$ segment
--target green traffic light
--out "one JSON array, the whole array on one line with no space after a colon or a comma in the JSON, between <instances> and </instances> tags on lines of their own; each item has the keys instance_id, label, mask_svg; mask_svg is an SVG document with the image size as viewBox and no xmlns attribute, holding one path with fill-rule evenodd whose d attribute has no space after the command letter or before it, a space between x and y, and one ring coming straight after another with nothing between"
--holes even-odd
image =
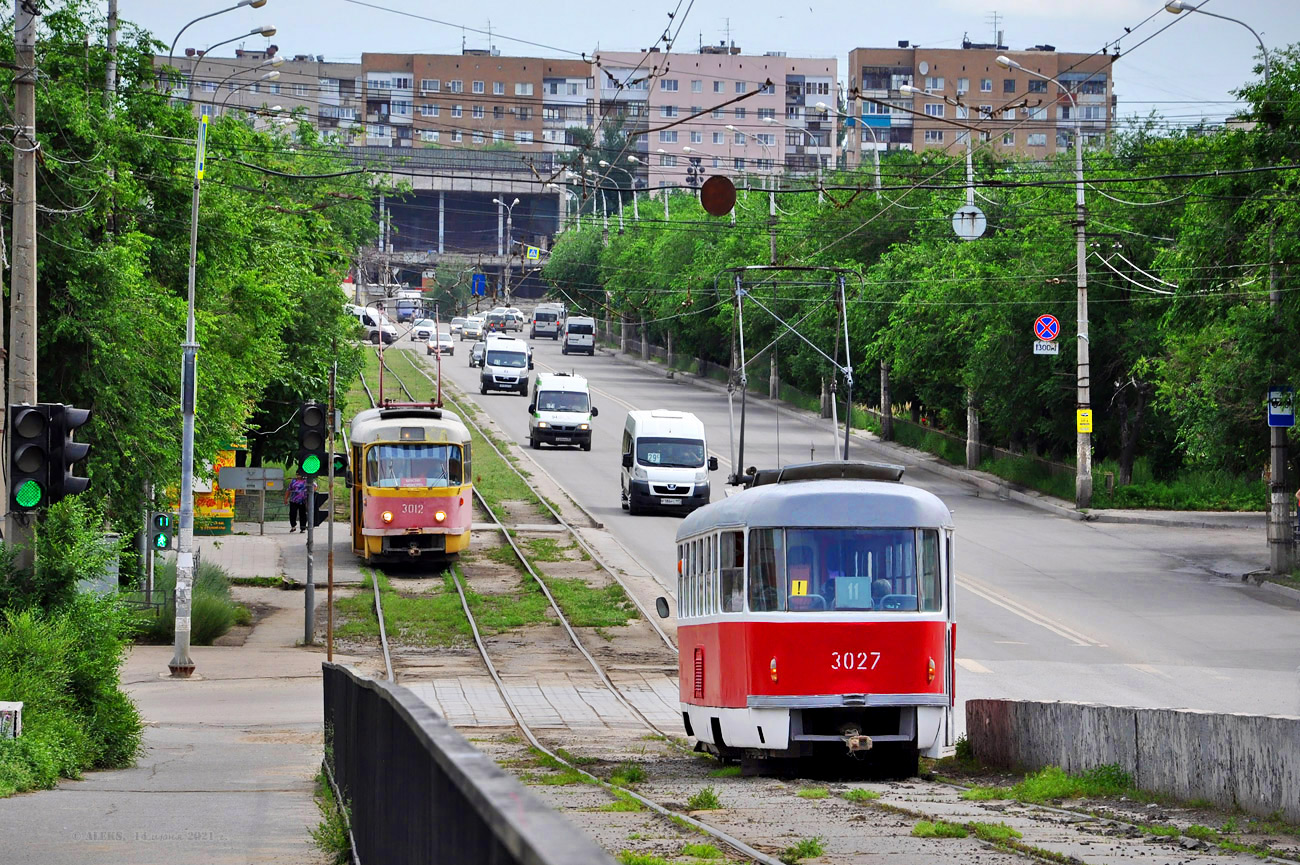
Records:
<instances>
[{"instance_id":1,"label":"green traffic light","mask_svg":"<svg viewBox=\"0 0 1300 865\"><path fill-rule=\"evenodd\" d=\"M302 469L305 474L310 475L315 475L320 472L322 463L320 457L315 454L309 454L302 460Z\"/></svg>"},{"instance_id":2,"label":"green traffic light","mask_svg":"<svg viewBox=\"0 0 1300 865\"><path fill-rule=\"evenodd\" d=\"M37 481L29 479L22 482L15 492L15 501L21 508L33 508L39 505L44 497L44 491Z\"/></svg>"},{"instance_id":3,"label":"green traffic light","mask_svg":"<svg viewBox=\"0 0 1300 865\"><path fill-rule=\"evenodd\" d=\"M156 533L154 540L154 546L158 549L166 549L169 545L169 536L165 533Z\"/></svg>"}]
</instances>

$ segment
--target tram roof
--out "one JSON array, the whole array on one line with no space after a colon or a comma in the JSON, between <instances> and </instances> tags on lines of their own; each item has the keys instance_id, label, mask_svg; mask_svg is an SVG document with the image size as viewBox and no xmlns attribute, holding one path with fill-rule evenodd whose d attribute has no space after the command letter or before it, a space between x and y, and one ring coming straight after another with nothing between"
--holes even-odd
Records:
<instances>
[{"instance_id":1,"label":"tram roof","mask_svg":"<svg viewBox=\"0 0 1300 865\"><path fill-rule=\"evenodd\" d=\"M446 438L436 435L428 436L423 440L432 442L443 441L463 443L469 440L468 430L457 414L445 408L439 409L415 407L368 408L356 414L349 425L348 439L351 444L367 444L375 442L394 442L414 439L403 439L402 429L416 427L428 430L446 430Z\"/></svg>"},{"instance_id":2,"label":"tram roof","mask_svg":"<svg viewBox=\"0 0 1300 865\"><path fill-rule=\"evenodd\" d=\"M720 527L892 527L948 527L953 525L951 512L941 499L928 491L894 482L856 479L816 479L777 483L749 488L699 509L684 519L677 532L678 541Z\"/></svg>"}]
</instances>

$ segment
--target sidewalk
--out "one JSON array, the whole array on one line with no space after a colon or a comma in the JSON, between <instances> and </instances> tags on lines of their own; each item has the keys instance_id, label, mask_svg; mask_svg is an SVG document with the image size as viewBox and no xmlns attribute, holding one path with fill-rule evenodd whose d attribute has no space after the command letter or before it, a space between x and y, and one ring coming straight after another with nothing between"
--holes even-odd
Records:
<instances>
[{"instance_id":1,"label":"sidewalk","mask_svg":"<svg viewBox=\"0 0 1300 865\"><path fill-rule=\"evenodd\" d=\"M882 439L868 431L854 429L851 434L857 439L896 454L899 462L933 472L948 479L972 485L984 493L1024 504L1067 518L1089 521L1181 527L1249 529L1267 530L1267 514L1260 512L1176 511L1112 509L1077 510L1071 503L1012 483L993 474L948 464L932 454ZM826 422L816 414L750 391L750 396L789 417L803 421ZM620 362L635 366L663 377L670 371L664 364L640 359L605 346L598 346L598 351L608 354ZM691 372L673 369L674 379L721 394L726 394L727 384Z\"/></svg>"},{"instance_id":2,"label":"sidewalk","mask_svg":"<svg viewBox=\"0 0 1300 865\"><path fill-rule=\"evenodd\" d=\"M236 578L282 577L300 587L305 585L307 562L306 536L300 533L290 533L287 523L266 523L265 534L260 536L258 523L234 523L234 535L195 538L202 560L218 564ZM359 585L363 580L356 557L352 555L349 524L337 521L334 525L335 585ZM318 588L327 583L327 524L322 524L314 529L313 577Z\"/></svg>"},{"instance_id":3,"label":"sidewalk","mask_svg":"<svg viewBox=\"0 0 1300 865\"><path fill-rule=\"evenodd\" d=\"M321 663L325 659L324 647L297 648L303 629L303 593L271 588L236 587L237 598L273 605L278 609L258 624L242 647L193 647L196 674L189 680L172 680L166 670L173 651L170 646L137 646L131 652L122 670L123 686L136 701L146 721L143 752L134 768L88 773L82 781L65 781L56 790L36 792L0 801L0 861L46 865L244 865L323 863L307 832L320 821L313 799L314 781L323 753ZM204 555L220 561L237 576L275 576L271 563L293 558L287 527L260 539L255 534L203 539ZM358 659L335 654L338 662L358 664Z\"/></svg>"}]
</instances>

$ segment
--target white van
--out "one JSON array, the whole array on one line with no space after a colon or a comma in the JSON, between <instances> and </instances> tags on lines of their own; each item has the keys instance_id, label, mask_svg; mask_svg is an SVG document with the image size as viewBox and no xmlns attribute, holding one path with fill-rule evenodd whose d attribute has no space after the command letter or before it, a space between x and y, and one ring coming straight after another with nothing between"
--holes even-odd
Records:
<instances>
[{"instance_id":1,"label":"white van","mask_svg":"<svg viewBox=\"0 0 1300 865\"><path fill-rule=\"evenodd\" d=\"M583 353L594 356L595 350L595 319L588 317L580 317L576 316L567 320L563 328L564 336L562 346L562 354Z\"/></svg>"},{"instance_id":2,"label":"white van","mask_svg":"<svg viewBox=\"0 0 1300 865\"><path fill-rule=\"evenodd\" d=\"M529 380L528 370L533 366L528 345L522 339L488 335L480 376L480 393L485 394L490 390L516 391L522 396L528 396Z\"/></svg>"},{"instance_id":3,"label":"white van","mask_svg":"<svg viewBox=\"0 0 1300 865\"><path fill-rule=\"evenodd\" d=\"M536 338L540 336L548 336L554 340L558 339L561 328L562 311L556 304L542 304L536 308L533 315L530 334L531 338Z\"/></svg>"},{"instance_id":4,"label":"white van","mask_svg":"<svg viewBox=\"0 0 1300 865\"><path fill-rule=\"evenodd\" d=\"M717 457L709 456L703 423L692 413L663 410L636 410L628 413L622 440L622 467L620 478L622 507L634 515L650 509L665 509L688 513L710 502L710 486L708 472L718 470Z\"/></svg>"},{"instance_id":5,"label":"white van","mask_svg":"<svg viewBox=\"0 0 1300 865\"><path fill-rule=\"evenodd\" d=\"M591 405L589 389L585 378L567 373L540 373L535 377L529 409L529 445L537 450L544 441L554 445L567 444L579 445L584 451L591 451L591 421L598 413L598 409Z\"/></svg>"},{"instance_id":6,"label":"white van","mask_svg":"<svg viewBox=\"0 0 1300 865\"><path fill-rule=\"evenodd\" d=\"M383 343L390 344L396 341L398 337L397 327L389 320L385 314L376 310L347 303L346 308L348 313L355 316L366 333L366 337L371 343L378 345L382 339Z\"/></svg>"}]
</instances>

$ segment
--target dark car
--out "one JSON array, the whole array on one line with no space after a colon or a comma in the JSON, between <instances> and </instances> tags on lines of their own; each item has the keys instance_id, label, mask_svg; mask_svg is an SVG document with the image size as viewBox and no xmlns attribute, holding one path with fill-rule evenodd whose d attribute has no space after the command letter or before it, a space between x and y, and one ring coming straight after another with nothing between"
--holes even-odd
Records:
<instances>
[{"instance_id":1,"label":"dark car","mask_svg":"<svg viewBox=\"0 0 1300 865\"><path fill-rule=\"evenodd\" d=\"M486 349L486 340L478 340L471 348L468 355L470 367L482 367Z\"/></svg>"},{"instance_id":2,"label":"dark car","mask_svg":"<svg viewBox=\"0 0 1300 865\"><path fill-rule=\"evenodd\" d=\"M508 315L504 313L489 313L486 318L484 328L487 333L504 333L510 325L510 320Z\"/></svg>"}]
</instances>

